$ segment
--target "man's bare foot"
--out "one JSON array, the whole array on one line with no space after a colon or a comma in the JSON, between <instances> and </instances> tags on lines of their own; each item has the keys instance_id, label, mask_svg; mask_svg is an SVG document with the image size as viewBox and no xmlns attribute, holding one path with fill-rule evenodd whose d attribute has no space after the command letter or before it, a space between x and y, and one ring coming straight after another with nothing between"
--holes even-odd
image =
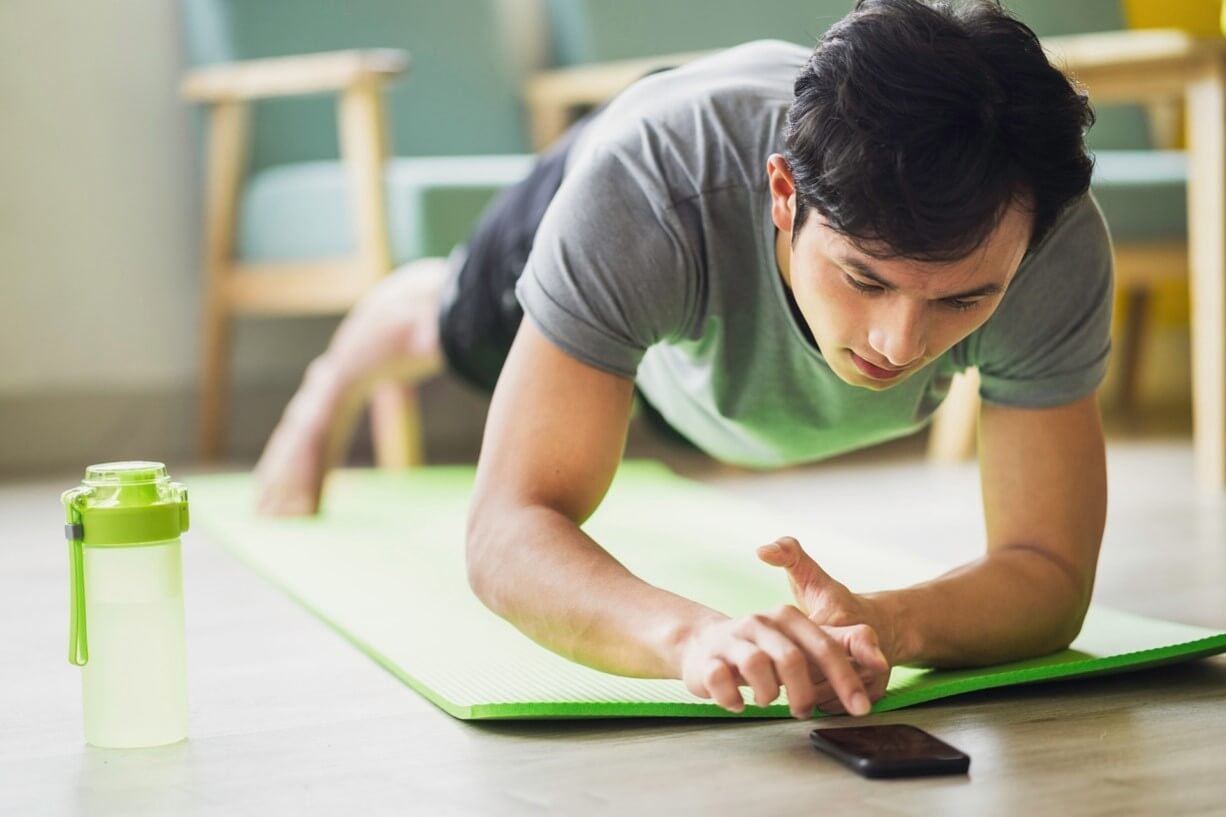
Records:
<instances>
[{"instance_id":1,"label":"man's bare foot","mask_svg":"<svg viewBox=\"0 0 1226 817\"><path fill-rule=\"evenodd\" d=\"M257 506L260 513L275 515L312 515L319 509L324 480L330 468L342 459L354 421L373 384L383 379L417 383L442 369L437 322L439 296L448 271L446 259L421 259L396 270L365 295L341 324L325 352L311 364L299 389L290 402L264 450L255 470L258 489Z\"/></svg>"},{"instance_id":2,"label":"man's bare foot","mask_svg":"<svg viewBox=\"0 0 1226 817\"><path fill-rule=\"evenodd\" d=\"M283 421L277 426L263 452L255 470L257 485L257 509L260 514L289 516L312 515L318 511L325 469L322 465L324 442L319 435L299 426L293 426Z\"/></svg>"}]
</instances>

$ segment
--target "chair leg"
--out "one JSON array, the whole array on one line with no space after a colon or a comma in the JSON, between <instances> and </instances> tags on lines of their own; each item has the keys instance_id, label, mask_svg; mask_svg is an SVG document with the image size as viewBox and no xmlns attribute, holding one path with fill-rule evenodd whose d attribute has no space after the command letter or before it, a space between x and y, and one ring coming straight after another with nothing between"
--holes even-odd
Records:
<instances>
[{"instance_id":1,"label":"chair leg","mask_svg":"<svg viewBox=\"0 0 1226 817\"><path fill-rule=\"evenodd\" d=\"M229 355L230 307L226 299L226 285L233 272L234 246L234 223L246 149L248 126L248 109L245 103L231 101L215 104L209 113L204 214L204 265L205 283L202 316L201 362L199 406L200 452L205 460L217 460L224 454L229 381Z\"/></svg>"},{"instance_id":2,"label":"chair leg","mask_svg":"<svg viewBox=\"0 0 1226 817\"><path fill-rule=\"evenodd\" d=\"M1127 293L1127 314L1120 347L1118 378L1115 397L1117 405L1122 412L1129 413L1135 409L1138 390L1139 374L1148 315L1148 309L1151 301L1149 289L1139 287L1130 289Z\"/></svg>"},{"instance_id":3,"label":"chair leg","mask_svg":"<svg viewBox=\"0 0 1226 817\"><path fill-rule=\"evenodd\" d=\"M970 369L955 377L945 400L934 415L930 430L927 453L929 460L935 462L954 463L968 460L974 451L979 405L979 377L977 369Z\"/></svg>"},{"instance_id":4,"label":"chair leg","mask_svg":"<svg viewBox=\"0 0 1226 817\"><path fill-rule=\"evenodd\" d=\"M200 392L198 398L199 424L199 448L201 456L208 461L220 460L225 452L227 413L229 398L229 318L217 304L206 305L202 321Z\"/></svg>"},{"instance_id":5,"label":"chair leg","mask_svg":"<svg viewBox=\"0 0 1226 817\"><path fill-rule=\"evenodd\" d=\"M386 381L374 387L370 403L372 432L376 465L381 468L392 469L403 469L420 465L424 461L423 440L417 388L404 382Z\"/></svg>"},{"instance_id":6,"label":"chair leg","mask_svg":"<svg viewBox=\"0 0 1226 817\"><path fill-rule=\"evenodd\" d=\"M392 267L391 247L387 229L386 208L383 186L388 139L386 117L378 87L371 83L348 88L340 97L338 110L342 156L347 172L355 215L360 259L374 282L382 278ZM421 425L416 390L402 382L385 381L375 386L371 396L371 422L376 464L384 468L403 468L420 464L423 460Z\"/></svg>"}]
</instances>

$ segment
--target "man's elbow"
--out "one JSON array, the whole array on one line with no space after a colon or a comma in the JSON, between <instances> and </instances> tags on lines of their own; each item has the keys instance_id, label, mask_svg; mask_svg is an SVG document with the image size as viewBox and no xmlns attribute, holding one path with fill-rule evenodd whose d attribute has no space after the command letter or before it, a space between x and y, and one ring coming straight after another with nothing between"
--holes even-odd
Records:
<instances>
[{"instance_id":1,"label":"man's elbow","mask_svg":"<svg viewBox=\"0 0 1226 817\"><path fill-rule=\"evenodd\" d=\"M1053 645L1052 652L1067 649L1079 635L1082 629L1088 612L1090 596L1092 591L1092 579L1087 582L1074 582L1071 590L1060 610L1060 614L1054 628Z\"/></svg>"},{"instance_id":2,"label":"man's elbow","mask_svg":"<svg viewBox=\"0 0 1226 817\"><path fill-rule=\"evenodd\" d=\"M465 556L467 581L472 592L484 605L497 614L502 615L497 599L496 573L492 568L495 547L491 540L488 525L484 524L480 510L475 507L469 515L465 536Z\"/></svg>"},{"instance_id":3,"label":"man's elbow","mask_svg":"<svg viewBox=\"0 0 1226 817\"><path fill-rule=\"evenodd\" d=\"M1043 584L1050 593L1049 599L1057 612L1055 621L1050 628L1050 641L1046 644L1052 652L1067 649L1080 633L1089 608L1094 582L1094 572L1092 568L1087 572L1068 560L1044 547L1020 544L1008 546L1006 550L1025 552L1040 559L1058 579L1043 578Z\"/></svg>"},{"instance_id":4,"label":"man's elbow","mask_svg":"<svg viewBox=\"0 0 1226 817\"><path fill-rule=\"evenodd\" d=\"M1052 651L1060 651L1066 649L1074 642L1081 632L1087 612L1086 608L1072 609L1064 616L1059 625L1054 647Z\"/></svg>"}]
</instances>

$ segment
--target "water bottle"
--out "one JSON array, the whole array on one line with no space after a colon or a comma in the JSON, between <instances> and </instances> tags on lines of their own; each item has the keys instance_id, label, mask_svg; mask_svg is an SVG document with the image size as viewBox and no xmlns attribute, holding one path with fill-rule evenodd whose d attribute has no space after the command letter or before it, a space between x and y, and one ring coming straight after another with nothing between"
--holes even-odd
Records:
<instances>
[{"instance_id":1,"label":"water bottle","mask_svg":"<svg viewBox=\"0 0 1226 817\"><path fill-rule=\"evenodd\" d=\"M131 748L163 745L185 739L187 732L187 700L180 534L189 528L187 493L182 485L171 482L163 463L135 461L98 464L88 467L82 485L63 493L70 564L69 662L81 667L85 741L97 747Z\"/></svg>"}]
</instances>

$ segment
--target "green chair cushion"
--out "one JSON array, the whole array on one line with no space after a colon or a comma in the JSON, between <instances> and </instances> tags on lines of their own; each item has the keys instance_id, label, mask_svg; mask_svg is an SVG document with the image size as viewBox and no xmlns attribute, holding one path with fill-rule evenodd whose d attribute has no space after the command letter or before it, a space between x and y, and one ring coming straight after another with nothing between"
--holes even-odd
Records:
<instances>
[{"instance_id":1,"label":"green chair cushion","mask_svg":"<svg viewBox=\"0 0 1226 817\"><path fill-rule=\"evenodd\" d=\"M356 233L343 165L337 161L313 161L276 166L257 172L245 185L240 204L237 245L239 258L246 262L308 260L346 257L356 252ZM396 264L423 257L447 255L457 243L466 240L475 222L493 195L525 177L535 159L528 155L392 158L385 169L385 190L393 259Z\"/></svg>"},{"instance_id":2,"label":"green chair cushion","mask_svg":"<svg viewBox=\"0 0 1226 817\"><path fill-rule=\"evenodd\" d=\"M1186 237L1187 223L1186 187L1187 175L1186 155L1182 152L1149 150L1135 151L1114 150L1097 152L1092 188L1104 214L1115 242L1141 242L1165 240L1182 240Z\"/></svg>"}]
</instances>

